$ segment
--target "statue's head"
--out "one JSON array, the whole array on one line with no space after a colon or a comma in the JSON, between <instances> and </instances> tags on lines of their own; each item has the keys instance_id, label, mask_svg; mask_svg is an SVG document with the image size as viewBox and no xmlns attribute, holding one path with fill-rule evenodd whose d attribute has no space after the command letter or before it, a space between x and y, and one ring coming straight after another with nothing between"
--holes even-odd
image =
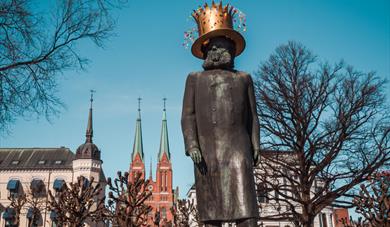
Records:
<instances>
[{"instance_id":1,"label":"statue's head","mask_svg":"<svg viewBox=\"0 0 390 227\"><path fill-rule=\"evenodd\" d=\"M234 60L236 51L235 47L235 43L231 40L225 37L221 36L222 37L217 37L210 39L209 43L201 48L204 54L205 58L203 65L204 70L219 69L225 69L229 70L234 68Z\"/></svg>"}]
</instances>

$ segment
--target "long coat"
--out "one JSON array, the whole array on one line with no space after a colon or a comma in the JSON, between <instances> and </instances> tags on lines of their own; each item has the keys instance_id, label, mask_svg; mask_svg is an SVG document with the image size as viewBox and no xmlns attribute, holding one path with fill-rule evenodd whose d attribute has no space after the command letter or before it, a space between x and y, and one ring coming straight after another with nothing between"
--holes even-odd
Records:
<instances>
[{"instance_id":1,"label":"long coat","mask_svg":"<svg viewBox=\"0 0 390 227\"><path fill-rule=\"evenodd\" d=\"M182 112L182 127L185 144L186 154L191 150L196 148L200 150L203 158L202 163L195 166L195 182L198 208L201 221L232 221L240 219L258 217L253 170L253 149L259 149L259 125L256 110L253 83L250 75L243 72L223 70L218 69L192 73L187 77Z\"/></svg>"}]
</instances>

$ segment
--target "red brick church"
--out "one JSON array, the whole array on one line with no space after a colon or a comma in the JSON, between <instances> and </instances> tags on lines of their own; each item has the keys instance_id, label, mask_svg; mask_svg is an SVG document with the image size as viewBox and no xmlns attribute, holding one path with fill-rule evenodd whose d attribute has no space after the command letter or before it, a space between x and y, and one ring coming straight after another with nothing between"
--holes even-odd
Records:
<instances>
[{"instance_id":1,"label":"red brick church","mask_svg":"<svg viewBox=\"0 0 390 227\"><path fill-rule=\"evenodd\" d=\"M160 215L160 225L172 221L173 217L171 211L174 201L178 194L178 189L174 190L172 183L173 174L171 160L171 156L169 148L168 132L166 115L165 100L164 98L164 104L160 142L160 146L157 157L157 165L155 179L153 179L152 167L152 163L150 163L150 169L148 178L151 182L148 187L148 190L152 191L152 195L147 202L154 209L149 215L149 219L148 224L153 224L158 211ZM142 130L141 123L141 116L140 107L138 107L138 117L136 121L136 126L134 142L129 173L129 180L132 181L136 173L141 173L144 178L146 177L145 170L145 158L143 150Z\"/></svg>"}]
</instances>

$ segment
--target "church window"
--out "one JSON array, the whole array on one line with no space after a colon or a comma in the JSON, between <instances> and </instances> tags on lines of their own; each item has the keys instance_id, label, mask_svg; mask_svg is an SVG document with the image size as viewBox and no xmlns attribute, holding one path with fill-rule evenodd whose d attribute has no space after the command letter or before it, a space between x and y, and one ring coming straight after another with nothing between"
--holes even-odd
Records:
<instances>
[{"instance_id":1,"label":"church window","mask_svg":"<svg viewBox=\"0 0 390 227\"><path fill-rule=\"evenodd\" d=\"M166 171L165 174L165 191L168 191L167 187L168 183L168 176Z\"/></svg>"},{"instance_id":2,"label":"church window","mask_svg":"<svg viewBox=\"0 0 390 227\"><path fill-rule=\"evenodd\" d=\"M161 210L162 219L163 217L164 219L167 218L167 214L166 209L164 206Z\"/></svg>"},{"instance_id":3,"label":"church window","mask_svg":"<svg viewBox=\"0 0 390 227\"><path fill-rule=\"evenodd\" d=\"M163 183L162 180L163 182L163 175L162 177L163 173L161 170L160 174L160 178L159 176L160 180L160 190L163 191L163 185L162 187Z\"/></svg>"}]
</instances>

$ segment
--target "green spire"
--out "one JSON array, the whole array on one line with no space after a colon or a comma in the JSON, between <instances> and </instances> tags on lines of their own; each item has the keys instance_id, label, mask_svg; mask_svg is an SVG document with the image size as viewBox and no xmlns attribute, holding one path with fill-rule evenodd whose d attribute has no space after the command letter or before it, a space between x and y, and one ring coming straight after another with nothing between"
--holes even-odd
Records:
<instances>
[{"instance_id":1,"label":"green spire","mask_svg":"<svg viewBox=\"0 0 390 227\"><path fill-rule=\"evenodd\" d=\"M160 148L158 156L158 160L161 161L162 158L164 153L166 153L168 160L170 160L170 153L169 149L168 132L167 126L166 111L166 98L163 99L164 103L163 115L161 133L160 144Z\"/></svg>"},{"instance_id":2,"label":"green spire","mask_svg":"<svg viewBox=\"0 0 390 227\"><path fill-rule=\"evenodd\" d=\"M134 140L133 150L132 157L132 161L134 160L137 154L141 154L140 155L142 162L144 158L143 147L142 135L141 120L141 111L140 106L141 98L138 98L138 116L136 122L136 128Z\"/></svg>"}]
</instances>

